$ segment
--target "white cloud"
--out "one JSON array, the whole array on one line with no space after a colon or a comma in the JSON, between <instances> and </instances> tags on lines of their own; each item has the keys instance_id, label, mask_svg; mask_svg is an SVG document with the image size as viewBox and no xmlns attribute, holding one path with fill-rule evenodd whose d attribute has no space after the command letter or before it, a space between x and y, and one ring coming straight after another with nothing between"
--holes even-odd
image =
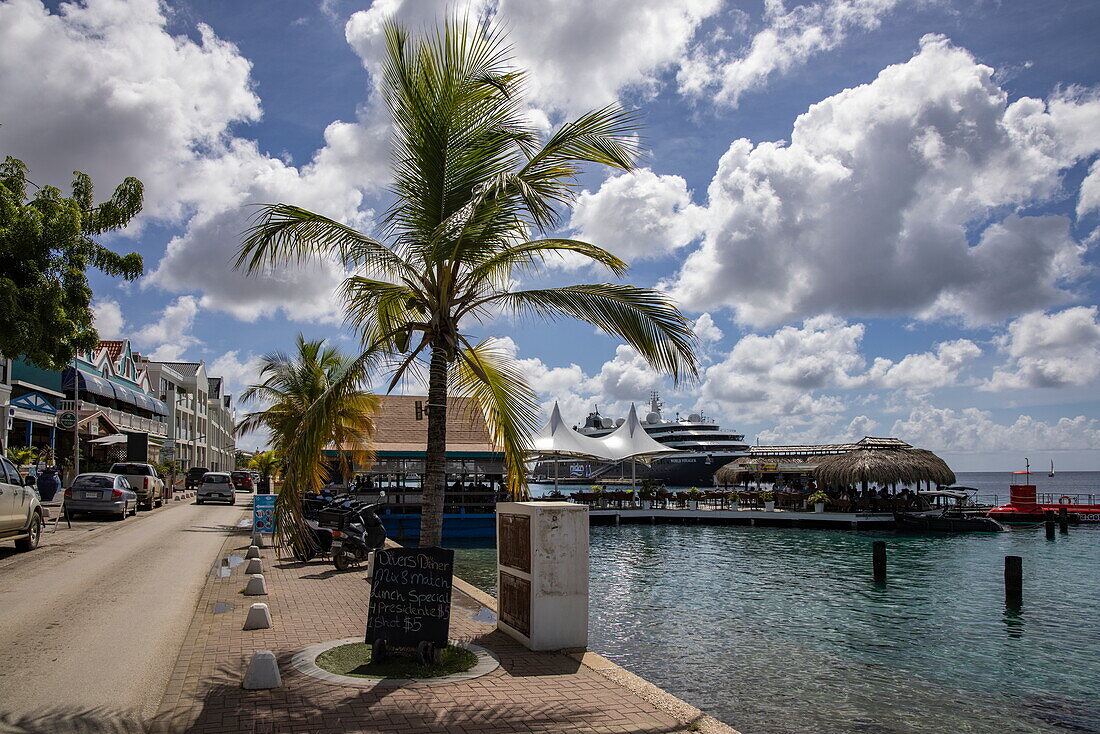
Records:
<instances>
[{"instance_id":1,"label":"white cloud","mask_svg":"<svg viewBox=\"0 0 1100 734\"><path fill-rule=\"evenodd\" d=\"M753 420L768 421L778 416L810 416L838 414L847 409L848 404L837 395L820 394L824 391L889 388L924 389L957 384L964 369L981 354L980 348L971 341L963 339L939 343L930 351L905 355L898 362L878 356L869 369L861 348L866 326L853 324L832 316L819 316L807 320L800 326L785 326L769 335L749 334L741 338L726 357L706 370L701 390L702 402L717 402L727 407L728 412Z\"/></svg>"},{"instance_id":2,"label":"white cloud","mask_svg":"<svg viewBox=\"0 0 1100 734\"><path fill-rule=\"evenodd\" d=\"M1094 419L1078 416L1073 418L1063 417L1053 422L1045 422L1028 415L1020 415L1012 424L1001 424L994 421L991 413L974 408L966 408L960 410L923 405L914 408L908 418L895 422L890 435L902 437L911 444L939 451L968 452L1094 450L1100 448L1100 424Z\"/></svg>"},{"instance_id":3,"label":"white cloud","mask_svg":"<svg viewBox=\"0 0 1100 734\"><path fill-rule=\"evenodd\" d=\"M737 52L731 52L715 43L700 45L682 64L678 74L679 87L685 92L699 95L706 94L720 103L736 106L745 92L762 87L773 75L784 74L805 63L812 57L835 48L845 41L850 33L876 29L884 17L899 4L897 0L834 0L796 5L788 10L783 0L766 0L762 28L756 32L746 48Z\"/></svg>"},{"instance_id":4,"label":"white cloud","mask_svg":"<svg viewBox=\"0 0 1100 734\"><path fill-rule=\"evenodd\" d=\"M126 324L119 304L114 300L107 298L98 298L92 303L91 307L93 314L94 325L101 339L114 340L123 338L124 331Z\"/></svg>"},{"instance_id":5,"label":"white cloud","mask_svg":"<svg viewBox=\"0 0 1100 734\"><path fill-rule=\"evenodd\" d=\"M1086 131L1100 126L1100 101L1070 89L1046 102L1025 98L1009 104L1006 93L992 81L992 70L941 37L926 36L912 60L884 69L872 83L844 91L817 104L798 117L789 143L734 141L722 157L708 192L706 236L669 286L684 306L700 310L731 306L741 322L760 327L820 312L887 316L917 313L929 318L957 315L972 323L984 323L1071 299L1067 286L1084 273L1083 248L1073 240L1065 217L1009 215L980 231L980 224L1003 213L1046 201L1060 193L1064 171L1100 148L1100 140Z\"/></svg>"},{"instance_id":6,"label":"white cloud","mask_svg":"<svg viewBox=\"0 0 1100 734\"><path fill-rule=\"evenodd\" d=\"M579 195L568 227L577 230L577 238L607 249L628 261L661 257L687 245L702 233L704 210L693 203L684 178L673 175L657 175L645 167L633 172L611 177L594 193L585 190Z\"/></svg>"},{"instance_id":7,"label":"white cloud","mask_svg":"<svg viewBox=\"0 0 1100 734\"><path fill-rule=\"evenodd\" d=\"M5 149L26 160L36 181L65 184L74 168L88 172L96 183L113 185L131 174L145 183L145 209L139 221L150 217L185 227L143 283L177 293L200 293L201 305L250 320L282 309L290 319L335 321L332 291L343 273L332 264L286 269L267 277L247 278L227 267L251 213L245 205L285 200L321 209L327 214L358 225L370 213L359 210L364 190L376 190L386 166L386 130L364 109L354 122L335 121L325 130L325 144L308 164L298 169L261 152L255 142L233 135L234 125L257 121L262 111L251 80L251 62L204 24L198 24L199 41L167 33L166 7L155 0L90 0L86 4L66 3L53 15L35 0L16 0L0 5L0 129Z\"/></svg>"},{"instance_id":8,"label":"white cloud","mask_svg":"<svg viewBox=\"0 0 1100 734\"><path fill-rule=\"evenodd\" d=\"M614 102L623 89L649 90L655 86L658 73L675 65L685 52L701 22L721 9L721 0L601 0L598 4L581 0L550 0L534 3L523 0L472 0L460 4L423 0L378 0L369 8L351 15L344 34L369 71L378 71L384 48L382 29L386 18L395 17L414 32L437 24L448 9L475 18L490 13L507 30L517 65L527 70L532 104L557 113L571 115Z\"/></svg>"},{"instance_id":9,"label":"white cloud","mask_svg":"<svg viewBox=\"0 0 1100 734\"><path fill-rule=\"evenodd\" d=\"M960 373L968 363L981 355L983 351L969 339L958 339L937 344L933 351L907 355L896 363L886 358L876 358L869 372L869 383L886 388L926 388L941 387L956 384Z\"/></svg>"},{"instance_id":10,"label":"white cloud","mask_svg":"<svg viewBox=\"0 0 1100 734\"><path fill-rule=\"evenodd\" d=\"M66 185L74 169L85 171L99 184L114 186L127 176L136 176L146 185L145 211L155 216L178 215L197 172L197 149L217 148L230 123L256 121L261 107L250 82L251 65L232 44L218 38L209 26L199 24L199 41L168 34L162 6L157 0L96 0L63 4L58 14L50 14L37 0L15 0L0 5L0 115L5 149L28 164L36 181Z\"/></svg>"},{"instance_id":11,"label":"white cloud","mask_svg":"<svg viewBox=\"0 0 1100 734\"><path fill-rule=\"evenodd\" d=\"M230 350L207 364L207 375L223 378L226 393L239 397L248 387L259 382L259 372L263 365L262 357L250 352L242 357L240 350Z\"/></svg>"},{"instance_id":12,"label":"white cloud","mask_svg":"<svg viewBox=\"0 0 1100 734\"><path fill-rule=\"evenodd\" d=\"M712 316L708 313L704 313L696 319L693 325L693 330L698 340L703 344L711 344L720 341L724 336L723 332L714 322Z\"/></svg>"},{"instance_id":13,"label":"white cloud","mask_svg":"<svg viewBox=\"0 0 1100 734\"><path fill-rule=\"evenodd\" d=\"M147 356L156 361L178 361L188 349L201 343L199 339L191 333L199 307L198 300L191 296L183 296L164 308L159 319L146 325L133 334L133 338L144 354L149 350Z\"/></svg>"},{"instance_id":14,"label":"white cloud","mask_svg":"<svg viewBox=\"0 0 1100 734\"><path fill-rule=\"evenodd\" d=\"M1010 323L1006 333L998 339L998 344L1008 357L1005 364L995 370L991 378L981 388L994 391L1025 388L1053 388L1090 384L1100 377L1100 323L1097 306L1071 308L1050 314L1036 312L1024 315Z\"/></svg>"},{"instance_id":15,"label":"white cloud","mask_svg":"<svg viewBox=\"0 0 1100 734\"><path fill-rule=\"evenodd\" d=\"M1086 177L1082 182L1079 193L1077 208L1077 217L1083 217L1089 213L1100 210L1100 159L1093 162Z\"/></svg>"}]
</instances>

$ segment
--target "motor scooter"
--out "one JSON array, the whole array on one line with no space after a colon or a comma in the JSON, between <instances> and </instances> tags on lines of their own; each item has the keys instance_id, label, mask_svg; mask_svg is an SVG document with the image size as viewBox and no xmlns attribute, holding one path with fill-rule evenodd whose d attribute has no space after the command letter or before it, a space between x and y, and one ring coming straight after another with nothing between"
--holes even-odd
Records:
<instances>
[{"instance_id":1,"label":"motor scooter","mask_svg":"<svg viewBox=\"0 0 1100 734\"><path fill-rule=\"evenodd\" d=\"M319 555L327 555L331 552L332 538L331 530L320 525L318 515L321 510L337 501L344 499L346 495L334 495L330 492L323 492L319 494L307 494L302 501L302 513L304 522L310 533L309 539L313 542L308 542L305 548L295 548L294 554L298 561L305 563Z\"/></svg>"},{"instance_id":2,"label":"motor scooter","mask_svg":"<svg viewBox=\"0 0 1100 734\"><path fill-rule=\"evenodd\" d=\"M337 570L343 571L366 560L371 552L384 546L386 538L385 528L375 512L379 504L367 504L350 498L330 504L318 512L318 524L332 533L331 552L334 564Z\"/></svg>"}]
</instances>

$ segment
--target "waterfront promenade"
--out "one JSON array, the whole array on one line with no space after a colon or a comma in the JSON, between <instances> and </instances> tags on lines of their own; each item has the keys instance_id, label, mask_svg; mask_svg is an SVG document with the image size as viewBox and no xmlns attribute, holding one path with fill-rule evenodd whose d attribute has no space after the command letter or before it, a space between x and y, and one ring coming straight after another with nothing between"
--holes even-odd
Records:
<instances>
[{"instance_id":1,"label":"waterfront promenade","mask_svg":"<svg viewBox=\"0 0 1100 734\"><path fill-rule=\"evenodd\" d=\"M467 681L402 687L351 688L307 677L290 666L294 652L318 642L361 636L365 626L369 594L365 568L337 574L330 563L318 561L306 565L277 559L273 548L262 550L269 595L261 598L241 596L246 579L243 563L208 577L152 730L170 732L282 734L286 732L400 732L408 734L435 732L600 732L633 733L710 732L714 734L737 734L734 730L595 654L531 653L483 621L496 606L492 597L456 579L451 620L451 637L487 648L500 660L500 667L487 675ZM279 660L283 687L264 691L244 691L240 685L252 651L273 650ZM247 632L241 629L248 606L258 600L270 605L274 628ZM219 557L243 556L249 539L243 530L227 538Z\"/></svg>"}]
</instances>

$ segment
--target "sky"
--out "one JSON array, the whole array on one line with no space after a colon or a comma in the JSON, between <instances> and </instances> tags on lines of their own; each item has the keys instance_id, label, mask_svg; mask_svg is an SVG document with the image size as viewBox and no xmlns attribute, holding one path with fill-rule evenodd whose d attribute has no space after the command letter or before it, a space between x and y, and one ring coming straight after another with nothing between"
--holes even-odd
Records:
<instances>
[{"instance_id":1,"label":"sky","mask_svg":"<svg viewBox=\"0 0 1100 734\"><path fill-rule=\"evenodd\" d=\"M1097 279L1100 200L1100 4L1083 0L819 0L812 2L709 0L374 0L237 0L92 0L70 3L0 0L0 153L24 160L33 182L67 188L76 169L91 175L103 199L127 175L144 181L146 207L128 229L103 240L117 250L143 254L146 274L131 284L91 273L97 326L103 338L126 338L155 359L202 360L237 393L254 380L262 354L291 348L296 331L355 350L336 291L345 273L335 262L316 262L250 278L229 266L255 203L292 202L371 232L387 203L389 123L377 90L383 22L394 16L415 32L433 28L449 11L487 17L507 30L516 66L527 70L529 117L545 134L590 109L617 102L641 114L646 152L634 172L586 171L578 201L558 232L606 247L632 264L625 281L667 291L695 326L702 366L698 381L677 385L653 371L627 346L585 324L497 319L470 327L472 335L499 337L515 354L546 409L558 402L567 421L580 422L593 406L614 417L659 389L667 414L700 412L762 444L856 440L865 435L894 436L941 453L956 470L1008 471L1053 460L1063 470L1100 470L1100 290ZM608 276L567 259L549 264L537 278L542 285L605 281Z\"/></svg>"}]
</instances>

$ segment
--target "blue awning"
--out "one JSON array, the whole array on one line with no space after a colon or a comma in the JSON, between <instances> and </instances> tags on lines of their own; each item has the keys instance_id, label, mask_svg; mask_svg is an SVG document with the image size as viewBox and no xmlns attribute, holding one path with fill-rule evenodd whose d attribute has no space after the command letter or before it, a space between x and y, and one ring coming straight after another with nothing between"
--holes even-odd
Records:
<instances>
[{"instance_id":1,"label":"blue awning","mask_svg":"<svg viewBox=\"0 0 1100 734\"><path fill-rule=\"evenodd\" d=\"M74 372L79 376L78 389L82 392L90 393L111 399L118 399L115 385L103 377L75 370L71 367L64 370L63 382L65 389L72 389Z\"/></svg>"},{"instance_id":2,"label":"blue awning","mask_svg":"<svg viewBox=\"0 0 1100 734\"><path fill-rule=\"evenodd\" d=\"M148 395L142 391L118 385L117 382L114 386L119 400L135 406L151 413L166 416L168 413L166 405L160 401Z\"/></svg>"}]
</instances>

